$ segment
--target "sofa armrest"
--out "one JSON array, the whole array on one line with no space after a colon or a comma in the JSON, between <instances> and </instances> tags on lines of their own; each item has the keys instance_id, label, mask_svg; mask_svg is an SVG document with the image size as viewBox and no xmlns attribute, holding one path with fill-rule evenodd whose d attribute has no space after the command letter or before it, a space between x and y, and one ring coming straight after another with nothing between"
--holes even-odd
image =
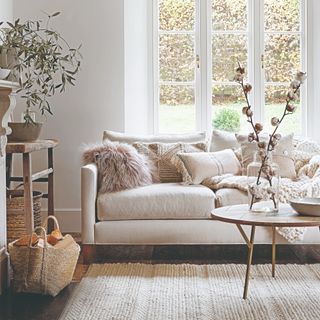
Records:
<instances>
[{"instance_id":1,"label":"sofa armrest","mask_svg":"<svg viewBox=\"0 0 320 320\"><path fill-rule=\"evenodd\" d=\"M82 244L94 244L94 227L96 219L96 202L98 186L98 170L96 164L89 164L82 167L81 170L81 204L82 240Z\"/></svg>"}]
</instances>

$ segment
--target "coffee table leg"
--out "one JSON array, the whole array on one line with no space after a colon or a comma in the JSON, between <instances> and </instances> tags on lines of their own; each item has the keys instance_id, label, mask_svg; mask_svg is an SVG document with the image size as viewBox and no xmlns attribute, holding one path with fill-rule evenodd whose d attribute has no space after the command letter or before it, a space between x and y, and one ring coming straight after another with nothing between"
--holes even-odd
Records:
<instances>
[{"instance_id":1,"label":"coffee table leg","mask_svg":"<svg viewBox=\"0 0 320 320\"><path fill-rule=\"evenodd\" d=\"M272 227L272 277L275 277L275 273L276 259L276 244L275 239L276 235L276 231L275 227Z\"/></svg>"},{"instance_id":2,"label":"coffee table leg","mask_svg":"<svg viewBox=\"0 0 320 320\"><path fill-rule=\"evenodd\" d=\"M248 252L247 265L245 283L243 295L243 299L245 299L247 298L248 288L250 276L250 270L252 262L253 251L254 243L255 230L255 226L253 226L251 227L251 231L250 242L246 245L248 245Z\"/></svg>"}]
</instances>

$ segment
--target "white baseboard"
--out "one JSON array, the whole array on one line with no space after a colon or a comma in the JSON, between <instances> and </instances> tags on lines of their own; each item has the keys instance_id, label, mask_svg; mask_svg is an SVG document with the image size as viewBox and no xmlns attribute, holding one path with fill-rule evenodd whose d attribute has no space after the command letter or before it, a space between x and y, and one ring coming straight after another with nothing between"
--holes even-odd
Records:
<instances>
[{"instance_id":1,"label":"white baseboard","mask_svg":"<svg viewBox=\"0 0 320 320\"><path fill-rule=\"evenodd\" d=\"M55 209L55 216L57 217L62 232L81 232L81 210L79 209ZM43 217L44 217L48 214L47 213L46 209L43 209L42 212Z\"/></svg>"}]
</instances>

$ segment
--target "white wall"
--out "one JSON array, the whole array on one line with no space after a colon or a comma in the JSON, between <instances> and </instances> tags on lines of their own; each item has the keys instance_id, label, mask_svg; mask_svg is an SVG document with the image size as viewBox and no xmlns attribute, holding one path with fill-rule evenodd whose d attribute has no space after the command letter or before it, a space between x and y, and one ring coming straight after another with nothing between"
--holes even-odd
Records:
<instances>
[{"instance_id":1,"label":"white wall","mask_svg":"<svg viewBox=\"0 0 320 320\"><path fill-rule=\"evenodd\" d=\"M0 21L12 21L13 13L13 5L12 0L1 0L0 3Z\"/></svg>"},{"instance_id":2,"label":"white wall","mask_svg":"<svg viewBox=\"0 0 320 320\"><path fill-rule=\"evenodd\" d=\"M308 115L311 121L309 122L313 125L310 126L308 134L318 141L320 141L320 79L319 75L320 71L320 38L318 33L320 29L320 21L319 17L320 13L320 0L308 0L308 9L310 14L310 18L309 25L312 26L313 32L312 34L309 30L307 37L307 40L309 43L311 49L308 53L308 61L310 61L312 66L308 71L309 74L308 79L308 86L309 94L310 98L308 102Z\"/></svg>"},{"instance_id":3,"label":"white wall","mask_svg":"<svg viewBox=\"0 0 320 320\"><path fill-rule=\"evenodd\" d=\"M152 23L152 1L148 0L124 0L124 21L125 63L125 131L133 133L147 133L152 131L151 127L152 123L150 120L152 116L152 108L150 108L152 96L151 94L153 88L152 81L149 77L151 64L149 60L152 55L150 54L152 39L152 31L149 27Z\"/></svg>"},{"instance_id":4,"label":"white wall","mask_svg":"<svg viewBox=\"0 0 320 320\"><path fill-rule=\"evenodd\" d=\"M55 204L58 216L64 215L65 222L70 220L72 224L68 231L79 230L80 222L79 216L80 204L80 175L81 157L80 146L84 143L100 141L104 129L124 131L125 127L124 106L124 30L123 17L124 13L122 0L92 0L88 1L68 0L14 0L14 17L23 19L44 19L42 11L50 13L61 11L61 15L57 17L54 25L72 45L76 46L82 43L83 65L77 81L76 87L70 87L65 94L55 96L52 100L54 107L54 117L50 117L44 126L42 137L47 138L55 137L60 140L60 144L55 153ZM39 153L34 159L34 167L40 169L45 160L44 155ZM17 109L22 110L24 104L20 101Z\"/></svg>"}]
</instances>

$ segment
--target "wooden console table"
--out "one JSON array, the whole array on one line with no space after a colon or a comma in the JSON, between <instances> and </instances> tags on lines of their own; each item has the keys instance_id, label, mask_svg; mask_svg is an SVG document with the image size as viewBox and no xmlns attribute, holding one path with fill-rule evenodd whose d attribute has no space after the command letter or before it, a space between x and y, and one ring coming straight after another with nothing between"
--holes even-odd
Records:
<instances>
[{"instance_id":1,"label":"wooden console table","mask_svg":"<svg viewBox=\"0 0 320 320\"><path fill-rule=\"evenodd\" d=\"M12 142L7 144L6 149L6 169L7 173L6 184L9 189L11 182L23 182L24 190L24 202L26 225L27 232L31 233L34 227L33 212L33 201L32 182L42 182L47 183L47 193L42 196L48 200L48 215L54 215L54 193L53 176L54 172L53 159L53 149L58 145L58 141L53 139L48 140L38 140L34 142ZM36 173L32 173L31 160L31 153L39 150L47 150L48 159L47 160L47 169ZM22 154L23 176L11 176L12 166L12 160L13 154ZM52 225L49 225L49 229L51 229Z\"/></svg>"}]
</instances>

